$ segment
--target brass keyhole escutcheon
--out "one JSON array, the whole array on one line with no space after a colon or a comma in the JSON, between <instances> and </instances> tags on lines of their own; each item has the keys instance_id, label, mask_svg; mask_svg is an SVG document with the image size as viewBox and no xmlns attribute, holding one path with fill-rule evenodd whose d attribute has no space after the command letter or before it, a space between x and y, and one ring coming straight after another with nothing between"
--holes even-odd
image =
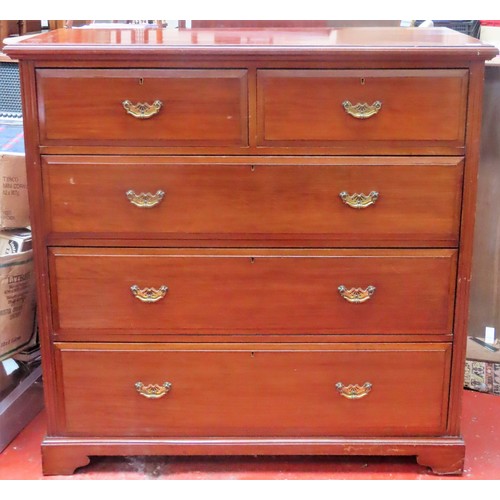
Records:
<instances>
[{"instance_id":1,"label":"brass keyhole escutcheon","mask_svg":"<svg viewBox=\"0 0 500 500\"><path fill-rule=\"evenodd\" d=\"M360 80L361 85L365 85L365 79L363 76Z\"/></svg>"},{"instance_id":2,"label":"brass keyhole escutcheon","mask_svg":"<svg viewBox=\"0 0 500 500\"><path fill-rule=\"evenodd\" d=\"M144 83L144 78L140 77L142 78L139 78L139 85L143 85Z\"/></svg>"}]
</instances>

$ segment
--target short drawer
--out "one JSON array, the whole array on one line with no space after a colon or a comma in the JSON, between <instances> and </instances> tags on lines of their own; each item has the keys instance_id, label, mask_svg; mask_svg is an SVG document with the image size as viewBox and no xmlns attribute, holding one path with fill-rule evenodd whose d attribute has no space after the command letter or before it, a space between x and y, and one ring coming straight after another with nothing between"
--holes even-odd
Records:
<instances>
[{"instance_id":1,"label":"short drawer","mask_svg":"<svg viewBox=\"0 0 500 500\"><path fill-rule=\"evenodd\" d=\"M57 365L60 375L59 390L65 436L194 436L227 437L248 436L410 436L443 434L446 426L451 348L446 344L374 344L304 345L190 344L56 344Z\"/></svg>"},{"instance_id":2,"label":"short drawer","mask_svg":"<svg viewBox=\"0 0 500 500\"><path fill-rule=\"evenodd\" d=\"M54 248L49 251L50 286L53 303L53 321L55 331L82 339L92 330L118 335L123 334L245 334L375 333L386 334L451 334L452 326L457 252L453 250L337 250L273 250L171 249Z\"/></svg>"},{"instance_id":3,"label":"short drawer","mask_svg":"<svg viewBox=\"0 0 500 500\"><path fill-rule=\"evenodd\" d=\"M43 182L49 232L60 237L156 239L161 238L183 240L260 240L282 242L304 240L328 242L329 246L454 246L458 243L463 166L462 158L348 158L324 160L290 160L289 164L270 164L260 157L256 162L232 163L227 159L216 159L210 164L203 159L184 159L180 164L178 159L137 157L47 157L43 157Z\"/></svg>"},{"instance_id":4,"label":"short drawer","mask_svg":"<svg viewBox=\"0 0 500 500\"><path fill-rule=\"evenodd\" d=\"M350 147L354 150L367 151L377 146L396 150L411 145L430 148L438 146L462 147L464 142L468 78L468 70L262 70L258 71L258 143L262 145Z\"/></svg>"},{"instance_id":5,"label":"short drawer","mask_svg":"<svg viewBox=\"0 0 500 500\"><path fill-rule=\"evenodd\" d=\"M111 69L40 69L36 71L41 143L45 145L76 144L113 146L202 146L229 145L244 146L248 145L247 80L247 71L234 69L222 70L201 69L197 70Z\"/></svg>"}]
</instances>

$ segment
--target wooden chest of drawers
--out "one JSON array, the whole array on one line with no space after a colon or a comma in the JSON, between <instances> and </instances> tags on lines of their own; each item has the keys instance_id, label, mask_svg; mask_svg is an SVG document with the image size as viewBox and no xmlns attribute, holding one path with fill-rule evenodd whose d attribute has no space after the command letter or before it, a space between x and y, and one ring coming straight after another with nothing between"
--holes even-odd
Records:
<instances>
[{"instance_id":1,"label":"wooden chest of drawers","mask_svg":"<svg viewBox=\"0 0 500 500\"><path fill-rule=\"evenodd\" d=\"M412 455L438 473L461 473L465 447L459 432L484 60L493 57L497 50L476 40L444 29L179 31L151 30L64 30L47 33L8 47L7 52L21 61L30 199L36 255L48 429L42 448L45 474L69 474L96 454L321 454Z\"/></svg>"}]
</instances>

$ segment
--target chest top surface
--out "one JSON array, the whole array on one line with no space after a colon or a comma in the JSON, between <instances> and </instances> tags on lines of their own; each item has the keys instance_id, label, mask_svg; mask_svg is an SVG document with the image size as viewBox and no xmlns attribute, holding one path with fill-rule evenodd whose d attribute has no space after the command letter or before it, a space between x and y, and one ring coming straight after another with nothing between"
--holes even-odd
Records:
<instances>
[{"instance_id":1,"label":"chest top surface","mask_svg":"<svg viewBox=\"0 0 500 500\"><path fill-rule=\"evenodd\" d=\"M185 56L258 56L274 54L283 56L310 53L320 56L340 58L357 58L364 56L382 59L399 55L405 59L455 57L469 60L493 58L499 51L493 46L485 44L479 40L446 28L340 28L294 28L212 29L96 29L60 29L34 36L5 47L5 52L13 58L28 59L61 58L126 58L132 53L154 58L168 55L181 54Z\"/></svg>"}]
</instances>

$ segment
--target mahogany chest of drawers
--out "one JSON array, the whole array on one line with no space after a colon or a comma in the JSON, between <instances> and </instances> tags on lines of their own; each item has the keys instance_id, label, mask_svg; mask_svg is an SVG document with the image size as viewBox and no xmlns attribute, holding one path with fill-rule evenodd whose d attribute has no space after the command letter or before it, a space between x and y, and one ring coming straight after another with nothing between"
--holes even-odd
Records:
<instances>
[{"instance_id":1,"label":"mahogany chest of drawers","mask_svg":"<svg viewBox=\"0 0 500 500\"><path fill-rule=\"evenodd\" d=\"M40 35L6 48L21 66L31 212L35 244L48 430L42 449L45 474L69 474L96 454L317 454L412 455L438 473L461 473L464 455L460 421L484 60L493 57L497 49L447 29L385 29L328 30L62 30Z\"/></svg>"}]
</instances>

